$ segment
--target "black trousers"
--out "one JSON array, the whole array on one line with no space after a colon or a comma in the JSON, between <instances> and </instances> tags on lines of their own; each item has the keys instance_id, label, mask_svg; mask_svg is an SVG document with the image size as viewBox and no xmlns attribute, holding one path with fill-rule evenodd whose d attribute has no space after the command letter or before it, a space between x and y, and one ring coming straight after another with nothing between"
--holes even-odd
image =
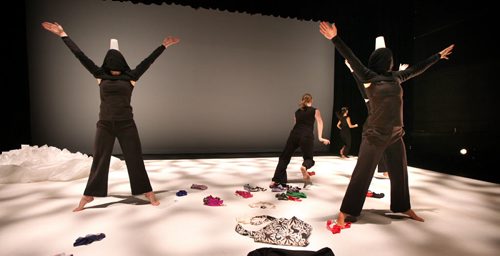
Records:
<instances>
[{"instance_id":1,"label":"black trousers","mask_svg":"<svg viewBox=\"0 0 500 256\"><path fill-rule=\"evenodd\" d=\"M377 172L381 173L385 172L388 172L387 159L387 157L384 152L379 162ZM369 113L370 111L370 105L367 101L366 104L366 106ZM363 126L363 132L366 127L366 121L365 124Z\"/></svg>"},{"instance_id":2,"label":"black trousers","mask_svg":"<svg viewBox=\"0 0 500 256\"><path fill-rule=\"evenodd\" d=\"M99 120L96 125L97 127L95 138L93 160L89 177L84 195L91 196L103 197L107 196L109 168L113 148L116 137L121 147L126 164L129 177L132 194L136 195L152 191L152 189L149 178L147 174L142 156L142 150L137 128L134 120L121 120L117 121Z\"/></svg>"},{"instance_id":3,"label":"black trousers","mask_svg":"<svg viewBox=\"0 0 500 256\"><path fill-rule=\"evenodd\" d=\"M306 169L310 169L316 163L313 159L314 135L312 134L308 134L306 135L292 132L287 140L286 146L280 156L272 181L277 183L284 184L288 182L286 169L296 149L300 147L303 155L303 160L302 166L306 167Z\"/></svg>"},{"instance_id":4,"label":"black trousers","mask_svg":"<svg viewBox=\"0 0 500 256\"><path fill-rule=\"evenodd\" d=\"M377 172L379 173L388 172L388 168L389 169L387 165L387 157L385 153L385 151L382 155L382 156L378 164L378 167Z\"/></svg>"},{"instance_id":5,"label":"black trousers","mask_svg":"<svg viewBox=\"0 0 500 256\"><path fill-rule=\"evenodd\" d=\"M349 127L348 127L341 129L340 132L341 139L344 145L342 149L342 154L345 156L347 156L350 151L352 142L351 136L351 132Z\"/></svg>"},{"instance_id":6,"label":"black trousers","mask_svg":"<svg viewBox=\"0 0 500 256\"><path fill-rule=\"evenodd\" d=\"M358 159L341 205L340 211L355 216L359 216L366 198L366 194L370 185L376 167L384 153L386 154L391 186L390 196L391 200L390 210L394 212L403 212L411 209L408 180L406 152L403 139L404 131L402 127L397 127L392 130L384 132L374 129L367 129L363 133Z\"/></svg>"}]
</instances>

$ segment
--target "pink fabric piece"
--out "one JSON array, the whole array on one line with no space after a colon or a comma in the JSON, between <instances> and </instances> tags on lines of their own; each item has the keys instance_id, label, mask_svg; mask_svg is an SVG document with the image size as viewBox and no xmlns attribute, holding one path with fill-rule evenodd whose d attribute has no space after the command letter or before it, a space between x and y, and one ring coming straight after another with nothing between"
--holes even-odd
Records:
<instances>
[{"instance_id":1,"label":"pink fabric piece","mask_svg":"<svg viewBox=\"0 0 500 256\"><path fill-rule=\"evenodd\" d=\"M205 197L203 200L204 204L210 206L222 206L223 204L223 200L222 200L218 197L214 197L212 195Z\"/></svg>"}]
</instances>

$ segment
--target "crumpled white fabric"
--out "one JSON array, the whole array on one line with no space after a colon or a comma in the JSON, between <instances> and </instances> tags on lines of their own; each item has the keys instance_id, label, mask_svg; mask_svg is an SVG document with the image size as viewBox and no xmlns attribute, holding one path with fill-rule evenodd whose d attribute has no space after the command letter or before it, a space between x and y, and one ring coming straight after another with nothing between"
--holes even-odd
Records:
<instances>
[{"instance_id":1,"label":"crumpled white fabric","mask_svg":"<svg viewBox=\"0 0 500 256\"><path fill-rule=\"evenodd\" d=\"M20 149L12 150L4 152L0 155L0 184L17 183L25 183L47 181L68 181L88 177L92 162L92 157L78 152L72 153L66 149L62 150L56 147L44 145L40 147L36 146L22 145ZM125 167L124 163L119 158L112 156L110 164L110 171L121 169Z\"/></svg>"}]
</instances>

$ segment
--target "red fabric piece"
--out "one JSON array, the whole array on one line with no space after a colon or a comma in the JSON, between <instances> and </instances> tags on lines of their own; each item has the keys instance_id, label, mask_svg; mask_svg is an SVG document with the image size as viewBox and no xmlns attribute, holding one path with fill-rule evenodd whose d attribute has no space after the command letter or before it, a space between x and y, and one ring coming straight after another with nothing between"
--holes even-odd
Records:
<instances>
[{"instance_id":1,"label":"red fabric piece","mask_svg":"<svg viewBox=\"0 0 500 256\"><path fill-rule=\"evenodd\" d=\"M235 193L235 194L240 196L244 198L250 198L254 196L250 193L251 192L245 191L237 190Z\"/></svg>"},{"instance_id":2,"label":"red fabric piece","mask_svg":"<svg viewBox=\"0 0 500 256\"><path fill-rule=\"evenodd\" d=\"M288 200L295 201L299 202L302 201L300 198L292 196L288 196Z\"/></svg>"},{"instance_id":3,"label":"red fabric piece","mask_svg":"<svg viewBox=\"0 0 500 256\"><path fill-rule=\"evenodd\" d=\"M328 221L327 219L327 224L326 226L328 230L332 232L332 234L336 234L341 232L342 229L346 229L351 227L351 222L345 222L344 227L341 226L335 223L333 220L329 219ZM333 224L335 225L332 225Z\"/></svg>"}]
</instances>

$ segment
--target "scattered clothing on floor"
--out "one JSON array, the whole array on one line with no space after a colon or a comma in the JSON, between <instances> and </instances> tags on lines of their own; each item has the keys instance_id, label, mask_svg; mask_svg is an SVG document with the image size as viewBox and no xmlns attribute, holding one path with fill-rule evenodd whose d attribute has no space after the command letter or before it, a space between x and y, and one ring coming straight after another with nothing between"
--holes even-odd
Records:
<instances>
[{"instance_id":1,"label":"scattered clothing on floor","mask_svg":"<svg viewBox=\"0 0 500 256\"><path fill-rule=\"evenodd\" d=\"M299 202L303 201L299 198L294 196L287 195L289 201L294 201Z\"/></svg>"},{"instance_id":2,"label":"scattered clothing on floor","mask_svg":"<svg viewBox=\"0 0 500 256\"><path fill-rule=\"evenodd\" d=\"M302 192L287 192L287 195L290 196L291 196L299 198L307 198L306 194Z\"/></svg>"},{"instance_id":3,"label":"scattered clothing on floor","mask_svg":"<svg viewBox=\"0 0 500 256\"><path fill-rule=\"evenodd\" d=\"M300 192L301 188L296 186L288 186L287 188L287 192Z\"/></svg>"},{"instance_id":4,"label":"scattered clothing on floor","mask_svg":"<svg viewBox=\"0 0 500 256\"><path fill-rule=\"evenodd\" d=\"M271 187L271 191L274 192L282 192L287 191L287 186L284 186L280 184L278 184L276 185Z\"/></svg>"},{"instance_id":5,"label":"scattered clothing on floor","mask_svg":"<svg viewBox=\"0 0 500 256\"><path fill-rule=\"evenodd\" d=\"M274 196L279 200L288 200L288 195L287 197L286 193L279 193Z\"/></svg>"},{"instance_id":6,"label":"scattered clothing on floor","mask_svg":"<svg viewBox=\"0 0 500 256\"><path fill-rule=\"evenodd\" d=\"M241 224L236 224L235 231L241 235L253 238L255 242L267 243L270 244L292 246L306 246L309 244L308 239L311 234L312 226L294 216L290 219L286 218L277 218L267 215L259 215L251 218L250 223L252 225L259 225L269 223L261 229L256 231L250 231L245 229Z\"/></svg>"},{"instance_id":7,"label":"scattered clothing on floor","mask_svg":"<svg viewBox=\"0 0 500 256\"><path fill-rule=\"evenodd\" d=\"M264 247L266 248L262 248L256 249L248 253L247 256L335 256L333 252L329 247L325 247L317 251L294 250L290 250L286 249L269 247Z\"/></svg>"},{"instance_id":8,"label":"scattered clothing on floor","mask_svg":"<svg viewBox=\"0 0 500 256\"><path fill-rule=\"evenodd\" d=\"M73 245L73 246L77 247L75 246L87 245L94 242L95 241L99 241L105 238L105 234L103 233L100 233L96 234L89 234L84 237L81 237L77 238Z\"/></svg>"},{"instance_id":9,"label":"scattered clothing on floor","mask_svg":"<svg viewBox=\"0 0 500 256\"><path fill-rule=\"evenodd\" d=\"M222 200L218 197L214 197L211 195L209 196L208 196L203 199L204 205L211 206L223 206L223 200Z\"/></svg>"},{"instance_id":10,"label":"scattered clothing on floor","mask_svg":"<svg viewBox=\"0 0 500 256\"><path fill-rule=\"evenodd\" d=\"M253 208L269 209L273 209L277 207L273 204L269 202L260 201L258 202L249 204L250 207Z\"/></svg>"},{"instance_id":11,"label":"scattered clothing on floor","mask_svg":"<svg viewBox=\"0 0 500 256\"><path fill-rule=\"evenodd\" d=\"M249 184L246 184L243 186L244 190L245 190L249 192L253 192L266 191L267 189L257 186L253 186Z\"/></svg>"},{"instance_id":12,"label":"scattered clothing on floor","mask_svg":"<svg viewBox=\"0 0 500 256\"><path fill-rule=\"evenodd\" d=\"M367 193L366 197L381 198L383 198L385 196L384 193L376 193L369 190Z\"/></svg>"},{"instance_id":13,"label":"scattered clothing on floor","mask_svg":"<svg viewBox=\"0 0 500 256\"><path fill-rule=\"evenodd\" d=\"M235 194L244 198L250 198L254 196L250 193L252 192L237 190L235 193Z\"/></svg>"},{"instance_id":14,"label":"scattered clothing on floor","mask_svg":"<svg viewBox=\"0 0 500 256\"><path fill-rule=\"evenodd\" d=\"M192 184L191 189L206 190L208 187L206 185L196 184Z\"/></svg>"},{"instance_id":15,"label":"scattered clothing on floor","mask_svg":"<svg viewBox=\"0 0 500 256\"><path fill-rule=\"evenodd\" d=\"M187 191L183 190L178 190L180 191L176 192L176 195L180 197L182 196L186 196L187 195Z\"/></svg>"},{"instance_id":16,"label":"scattered clothing on floor","mask_svg":"<svg viewBox=\"0 0 500 256\"><path fill-rule=\"evenodd\" d=\"M290 195L288 191L287 193L280 193L275 195L275 197L279 200L297 201L298 202L303 201L297 196ZM302 192L294 192L292 194L300 193ZM304 195L301 195L301 197L306 195L302 193ZM305 198L304 196L303 198Z\"/></svg>"},{"instance_id":17,"label":"scattered clothing on floor","mask_svg":"<svg viewBox=\"0 0 500 256\"><path fill-rule=\"evenodd\" d=\"M337 224L336 221L329 219L327 222L326 226L328 230L332 232L332 234L336 234L341 232L342 229L345 229L350 228L351 224L351 222L345 222L343 227Z\"/></svg>"},{"instance_id":18,"label":"scattered clothing on floor","mask_svg":"<svg viewBox=\"0 0 500 256\"><path fill-rule=\"evenodd\" d=\"M271 185L270 184L271 191L274 192L300 192L301 188L300 187L287 185L275 183Z\"/></svg>"}]
</instances>

